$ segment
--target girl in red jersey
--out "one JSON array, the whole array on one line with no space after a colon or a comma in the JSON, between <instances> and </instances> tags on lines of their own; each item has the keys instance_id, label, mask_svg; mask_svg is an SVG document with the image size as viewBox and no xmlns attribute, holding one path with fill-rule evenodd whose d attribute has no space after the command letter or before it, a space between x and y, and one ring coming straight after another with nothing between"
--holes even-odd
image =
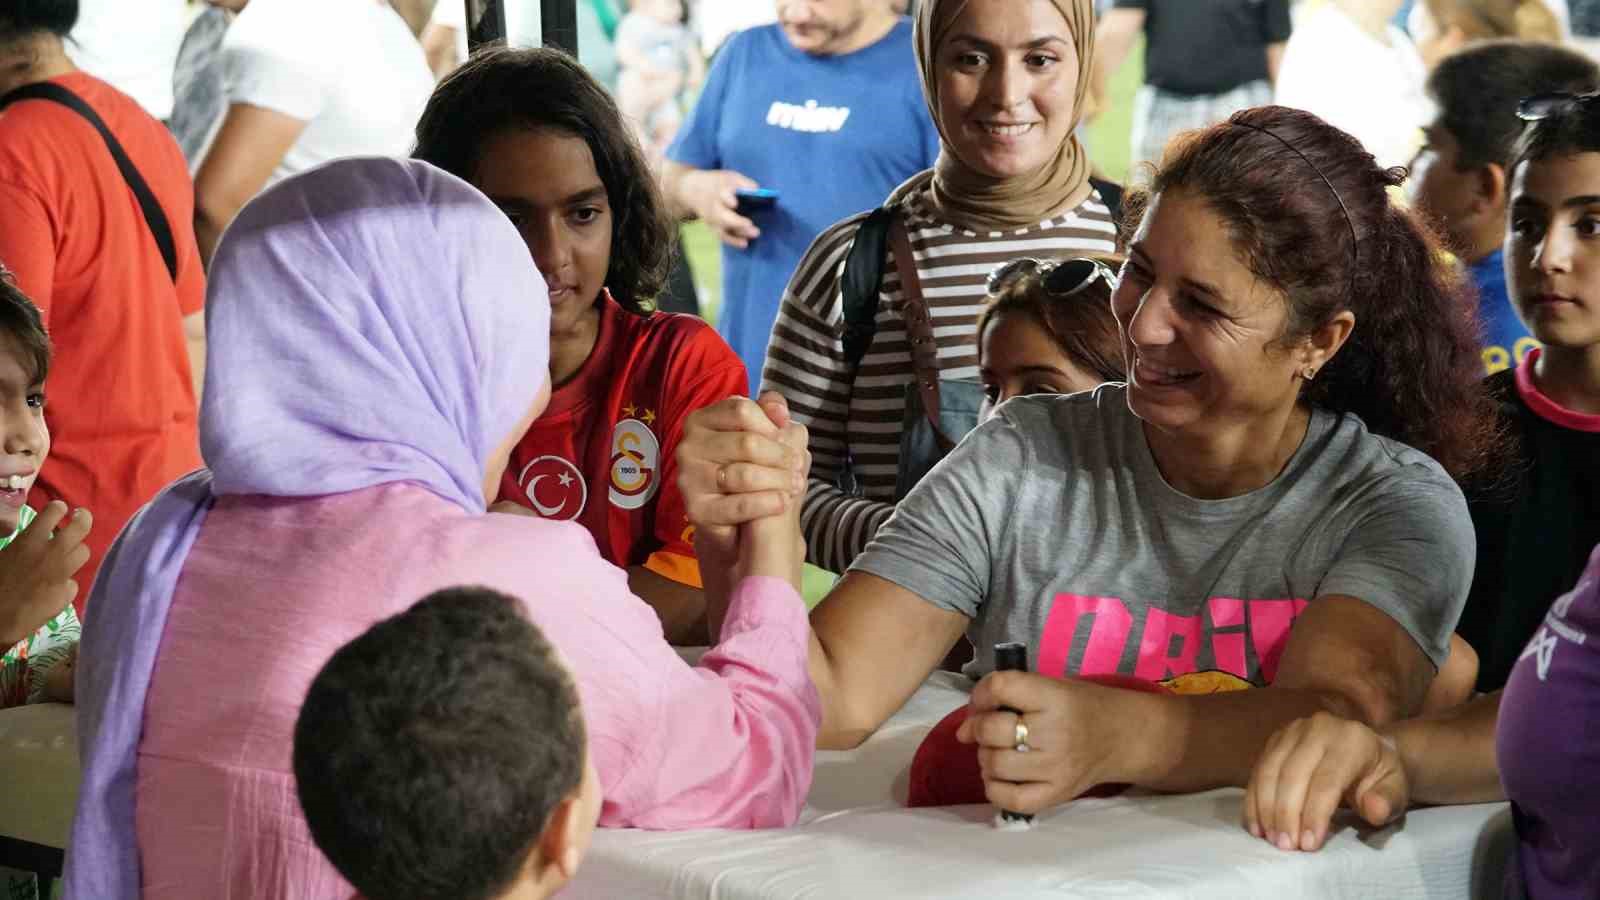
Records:
<instances>
[{"instance_id":1,"label":"girl in red jersey","mask_svg":"<svg viewBox=\"0 0 1600 900\"><path fill-rule=\"evenodd\" d=\"M658 611L668 639L679 644L707 644L701 577L683 504L677 489L674 455L683 420L692 410L746 391L747 379L742 363L712 327L697 318L654 311L652 302L668 277L673 227L644 156L610 96L578 63L559 51L495 49L475 56L438 86L418 124L415 156L471 182L506 212L522 233L550 293L552 402L519 443L503 480L497 510L583 523L607 560L628 570L631 589Z\"/></svg>"}]
</instances>

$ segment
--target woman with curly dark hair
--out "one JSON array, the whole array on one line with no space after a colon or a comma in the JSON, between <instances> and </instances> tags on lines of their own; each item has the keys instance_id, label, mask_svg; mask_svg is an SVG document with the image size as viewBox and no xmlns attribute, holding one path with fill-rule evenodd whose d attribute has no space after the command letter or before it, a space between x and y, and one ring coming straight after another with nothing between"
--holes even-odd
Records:
<instances>
[{"instance_id":1,"label":"woman with curly dark hair","mask_svg":"<svg viewBox=\"0 0 1600 900\"><path fill-rule=\"evenodd\" d=\"M609 94L575 61L559 51L494 49L475 56L439 85L419 121L414 155L472 183L505 211L521 232L550 294L552 402L518 445L502 482L497 510L582 522L609 561L628 570L631 589L658 611L668 638L676 643L706 644L702 584L675 475L675 451L685 416L704 405L745 392L747 381L741 361L711 327L695 317L656 312L653 303L668 276L674 229L640 148Z\"/></svg>"},{"instance_id":2,"label":"woman with curly dark hair","mask_svg":"<svg viewBox=\"0 0 1600 900\"><path fill-rule=\"evenodd\" d=\"M1511 303L1543 347L1487 382L1510 425L1508 442L1516 462L1499 498L1468 489L1479 542L1479 562L1461 631L1483 651L1482 695L1446 715L1418 717L1377 727L1321 714L1287 725L1268 743L1245 798L1245 823L1257 836L1300 835L1298 850L1318 850L1329 835L1335 810L1345 805L1372 825L1383 826L1412 806L1510 801L1516 835L1502 896L1540 899L1600 897L1600 835L1593 812L1600 803L1600 645L1600 454L1600 148L1600 95L1555 94L1523 98L1517 113L1527 123L1506 164L1510 205L1505 235L1505 263Z\"/></svg>"},{"instance_id":3,"label":"woman with curly dark hair","mask_svg":"<svg viewBox=\"0 0 1600 900\"><path fill-rule=\"evenodd\" d=\"M967 674L979 679L960 739L977 744L988 798L1007 809L1033 813L1107 782L1183 791L1244 784L1266 740L1278 726L1321 709L1378 724L1417 712L1446 657L1473 571L1475 540L1457 478L1488 467L1499 428L1485 391L1468 288L1447 267L1430 232L1389 196L1402 173L1381 168L1356 140L1308 113L1269 106L1244 112L1171 145L1143 202L1134 202L1128 262L1111 300L1129 381L1069 396L1013 397L920 482L813 616L812 676L824 701L823 746L850 745L872 733L904 702L965 631L978 651ZM766 512L767 497L725 497L731 491L782 487L787 470L751 470L758 454L771 459L755 404L719 404L690 418L684 445L713 464L686 470L684 491L703 529ZM1001 642L1026 643L1033 673L993 672ZM1076 676L1117 676L1170 683L1164 692L1132 692ZM1244 682L1255 689L1194 697L1195 685ZM1236 678L1183 678L1212 669Z\"/></svg>"}]
</instances>

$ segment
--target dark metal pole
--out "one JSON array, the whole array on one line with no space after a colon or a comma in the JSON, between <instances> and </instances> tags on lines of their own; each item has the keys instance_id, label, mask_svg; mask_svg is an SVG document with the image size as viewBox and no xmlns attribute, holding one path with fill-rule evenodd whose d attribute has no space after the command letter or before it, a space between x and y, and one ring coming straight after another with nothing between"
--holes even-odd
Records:
<instances>
[{"instance_id":1,"label":"dark metal pole","mask_svg":"<svg viewBox=\"0 0 1600 900\"><path fill-rule=\"evenodd\" d=\"M540 0L542 34L542 44L547 47L556 47L566 51L576 58L579 53L576 11L577 4L581 0Z\"/></svg>"},{"instance_id":2,"label":"dark metal pole","mask_svg":"<svg viewBox=\"0 0 1600 900\"><path fill-rule=\"evenodd\" d=\"M469 52L474 51L481 45L498 41L503 43L506 38L507 30L503 0L441 0L441 2L462 2L466 4L466 16Z\"/></svg>"}]
</instances>

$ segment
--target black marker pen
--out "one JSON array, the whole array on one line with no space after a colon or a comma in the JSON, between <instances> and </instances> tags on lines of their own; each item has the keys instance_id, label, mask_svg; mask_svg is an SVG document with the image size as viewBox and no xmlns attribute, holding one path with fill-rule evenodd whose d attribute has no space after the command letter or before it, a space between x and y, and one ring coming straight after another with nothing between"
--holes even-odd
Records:
<instances>
[{"instance_id":1,"label":"black marker pen","mask_svg":"<svg viewBox=\"0 0 1600 900\"><path fill-rule=\"evenodd\" d=\"M994 648L995 662L995 671L1028 671L1026 644L1018 642L996 643ZM1030 814L1020 813L1002 809L994 819L993 824L998 830L1019 831L1031 828L1034 816ZM1002 705L1001 709L1021 716L1021 711Z\"/></svg>"}]
</instances>

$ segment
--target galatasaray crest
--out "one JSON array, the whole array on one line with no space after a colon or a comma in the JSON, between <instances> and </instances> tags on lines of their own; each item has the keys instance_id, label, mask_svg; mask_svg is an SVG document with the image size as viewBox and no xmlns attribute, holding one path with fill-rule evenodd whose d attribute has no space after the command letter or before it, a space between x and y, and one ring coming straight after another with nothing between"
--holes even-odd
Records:
<instances>
[{"instance_id":1,"label":"galatasaray crest","mask_svg":"<svg viewBox=\"0 0 1600 900\"><path fill-rule=\"evenodd\" d=\"M658 439L643 420L628 417L618 422L613 432L611 463L609 474L609 499L612 504L622 509L635 510L643 507L656 494L660 477L660 448ZM647 409L644 420L653 420L654 416Z\"/></svg>"}]
</instances>

